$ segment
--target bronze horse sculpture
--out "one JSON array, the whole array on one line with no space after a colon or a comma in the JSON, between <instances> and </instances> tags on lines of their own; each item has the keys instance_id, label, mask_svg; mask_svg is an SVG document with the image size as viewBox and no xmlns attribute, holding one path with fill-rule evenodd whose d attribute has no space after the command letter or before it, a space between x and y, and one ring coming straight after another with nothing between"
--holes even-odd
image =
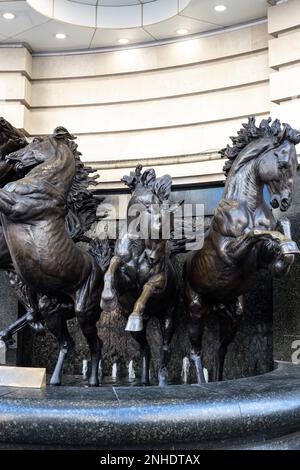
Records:
<instances>
[{"instance_id":1,"label":"bronze horse sculpture","mask_svg":"<svg viewBox=\"0 0 300 470\"><path fill-rule=\"evenodd\" d=\"M0 187L2 187L9 182L16 180L18 176L13 165L4 158L14 151L21 149L28 145L28 143L24 135L2 117L0 117ZM10 254L6 242L2 229L0 224L0 269L4 270L8 269L12 266Z\"/></svg>"},{"instance_id":2,"label":"bronze horse sculpture","mask_svg":"<svg viewBox=\"0 0 300 470\"><path fill-rule=\"evenodd\" d=\"M175 314L179 296L178 280L173 266L166 251L167 240L163 239L161 231L164 217L175 211L179 204L170 204L169 199L172 181L169 175L157 178L153 169L147 170L142 173L142 168L139 164L134 173L122 179L133 192L127 208L127 231L116 241L115 250L105 277L101 301L102 309L109 312L119 309L128 319L126 329L139 344L142 357L142 369L141 384L150 385L149 372L151 352L146 335L147 324L150 317L154 316L158 318L162 335L161 360L159 374L159 385L164 386L167 382L167 368L170 357L170 348L175 326ZM137 235L133 227L137 210L141 215L140 224L146 226L146 235ZM156 232L158 238L151 238L149 229L151 225Z\"/></svg>"},{"instance_id":3,"label":"bronze horse sculpture","mask_svg":"<svg viewBox=\"0 0 300 470\"><path fill-rule=\"evenodd\" d=\"M88 342L91 354L91 371L88 383L91 387L99 385L98 372L101 350L101 341L98 336L96 324L101 312L99 307L105 267L110 255L108 245L96 241L92 245L89 253L74 243L67 230L65 220L68 198L78 192L78 183L85 172L74 147L74 138L63 128L57 128L53 136L36 139L24 148L8 155L7 161L15 166L16 171L27 173L25 177L6 185L0 192L0 201L1 221L4 234L16 274L24 285L37 294L38 308L48 328L57 338L60 349L58 359L50 383L58 386L61 382L62 370L65 357L73 348L74 344L67 327L67 319L76 316L82 331Z\"/></svg>"},{"instance_id":4,"label":"bronze horse sculpture","mask_svg":"<svg viewBox=\"0 0 300 470\"><path fill-rule=\"evenodd\" d=\"M188 318L188 328L191 345L191 357L195 365L198 383L205 382L201 357L202 336L207 316L214 312L219 322L219 342L217 348L214 372L214 381L222 380L224 361L228 346L235 337L241 317L242 309L241 295L250 290L254 278L260 270L266 270L273 276L281 276L287 273L294 260L294 253L299 253L297 246L291 239L289 220L276 221L269 206L264 199L264 186L268 187L271 197L271 206L285 211L291 204L297 164L295 145L300 142L300 134L288 125L281 126L280 121L263 120L257 128L254 117L249 120L232 140L234 145L221 151L222 156L228 158L224 170L227 177L223 196L215 211L211 225L205 234L203 247L199 250L189 253L184 265L185 302Z\"/></svg>"},{"instance_id":5,"label":"bronze horse sculpture","mask_svg":"<svg viewBox=\"0 0 300 470\"><path fill-rule=\"evenodd\" d=\"M77 145L72 141L72 148L76 165L76 177L72 184L73 190L69 192L67 202L67 212L65 218L66 229L73 241L93 242L85 234L95 222L106 216L98 214L98 205L102 202L95 198L89 187L94 184L97 176L89 176L96 171L84 165L81 160L81 154L77 149ZM9 250L0 224L0 269L6 271L10 282L19 300L25 309L26 313L20 317L13 323L0 332L0 340L9 345L14 343L13 336L28 325L35 333L44 334L44 321L39 310L39 296L43 298L43 308L53 309L58 307L56 298L49 299L33 292L30 287L23 283L14 270ZM23 134L1 116L0 121L0 186L19 179L30 169L28 168L22 171L16 171L15 165L6 157L11 153L27 146L28 142ZM53 133L62 137L69 135L66 129L58 126ZM61 303L60 309L64 308Z\"/></svg>"}]
</instances>

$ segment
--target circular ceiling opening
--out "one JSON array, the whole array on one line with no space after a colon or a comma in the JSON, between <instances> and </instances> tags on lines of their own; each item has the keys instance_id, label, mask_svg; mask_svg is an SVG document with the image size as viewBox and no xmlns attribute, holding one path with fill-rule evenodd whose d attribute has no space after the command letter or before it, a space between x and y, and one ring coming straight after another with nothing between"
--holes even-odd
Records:
<instances>
[{"instance_id":1,"label":"circular ceiling opening","mask_svg":"<svg viewBox=\"0 0 300 470\"><path fill-rule=\"evenodd\" d=\"M29 5L40 13L50 18L63 22L75 25L96 28L105 28L116 29L141 27L164 21L178 14L187 7L191 0L105 0L101 1L93 0L26 0Z\"/></svg>"}]
</instances>

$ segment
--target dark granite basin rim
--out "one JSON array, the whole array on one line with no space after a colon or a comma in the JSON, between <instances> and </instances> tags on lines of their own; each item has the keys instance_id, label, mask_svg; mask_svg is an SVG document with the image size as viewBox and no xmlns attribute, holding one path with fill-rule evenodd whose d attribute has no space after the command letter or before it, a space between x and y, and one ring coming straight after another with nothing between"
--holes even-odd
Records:
<instances>
[{"instance_id":1,"label":"dark granite basin rim","mask_svg":"<svg viewBox=\"0 0 300 470\"><path fill-rule=\"evenodd\" d=\"M74 387L48 388L41 390L0 388L0 443L30 444L48 446L59 445L68 446L109 448L162 445L175 445L187 443L213 442L217 443L229 439L271 439L300 431L300 366L281 367L275 371L259 376L220 383L212 383L200 386L187 385L171 386L164 389L157 387L108 387L96 389Z\"/></svg>"}]
</instances>

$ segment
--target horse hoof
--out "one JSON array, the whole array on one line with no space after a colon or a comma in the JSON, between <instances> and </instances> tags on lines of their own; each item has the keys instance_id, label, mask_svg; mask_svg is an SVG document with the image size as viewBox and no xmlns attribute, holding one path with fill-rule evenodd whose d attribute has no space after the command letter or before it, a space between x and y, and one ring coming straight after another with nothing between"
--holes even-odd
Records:
<instances>
[{"instance_id":1,"label":"horse hoof","mask_svg":"<svg viewBox=\"0 0 300 470\"><path fill-rule=\"evenodd\" d=\"M126 331L134 332L138 332L143 330L143 320L141 315L135 314L131 314L128 318L127 324L125 330Z\"/></svg>"},{"instance_id":2,"label":"horse hoof","mask_svg":"<svg viewBox=\"0 0 300 470\"><path fill-rule=\"evenodd\" d=\"M160 375L159 378L159 387L164 387L168 385L167 380L167 376L165 375Z\"/></svg>"},{"instance_id":3,"label":"horse hoof","mask_svg":"<svg viewBox=\"0 0 300 470\"><path fill-rule=\"evenodd\" d=\"M150 382L141 382L141 384L139 384L143 387L146 387L150 386Z\"/></svg>"},{"instance_id":4,"label":"horse hoof","mask_svg":"<svg viewBox=\"0 0 300 470\"><path fill-rule=\"evenodd\" d=\"M96 382L92 381L93 382L88 382L88 386L91 387L99 387L99 383L97 380Z\"/></svg>"},{"instance_id":5,"label":"horse hoof","mask_svg":"<svg viewBox=\"0 0 300 470\"><path fill-rule=\"evenodd\" d=\"M54 380L50 380L50 386L61 386L61 381Z\"/></svg>"}]
</instances>

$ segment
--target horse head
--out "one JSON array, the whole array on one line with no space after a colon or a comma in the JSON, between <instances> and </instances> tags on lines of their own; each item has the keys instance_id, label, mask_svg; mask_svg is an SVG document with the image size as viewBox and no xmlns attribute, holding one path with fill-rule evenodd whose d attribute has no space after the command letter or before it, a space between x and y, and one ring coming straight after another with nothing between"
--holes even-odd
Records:
<instances>
[{"instance_id":1,"label":"horse head","mask_svg":"<svg viewBox=\"0 0 300 470\"><path fill-rule=\"evenodd\" d=\"M135 171L128 176L123 177L122 181L129 186L132 191L132 195L128 204L127 213L128 227L135 228L137 215L139 215L140 238L149 238L149 234L155 234L154 239L162 239L163 226L169 226L170 215L176 211L181 203L172 203L169 199L171 192L172 181L171 176L165 175L161 177L157 177L154 169L149 169L142 172L142 166L138 165Z\"/></svg>"},{"instance_id":2,"label":"horse head","mask_svg":"<svg viewBox=\"0 0 300 470\"><path fill-rule=\"evenodd\" d=\"M26 147L11 153L6 158L7 162L14 166L15 171L21 176L27 175L29 172L32 177L38 172L45 177L55 177L55 181L51 183L59 185L64 183L63 178L71 182L75 173L74 142L75 137L70 134L65 128L57 127L52 135L45 137L37 137L29 144ZM60 170L61 174L57 176Z\"/></svg>"},{"instance_id":3,"label":"horse head","mask_svg":"<svg viewBox=\"0 0 300 470\"><path fill-rule=\"evenodd\" d=\"M297 155L295 146L300 140L300 135L294 133L290 126L284 124L284 130L279 134L278 145L273 149L268 151L260 158L259 169L261 178L267 185L270 195L270 200L272 208L278 208L282 211L286 211L290 207L292 200L295 180L297 169Z\"/></svg>"},{"instance_id":4,"label":"horse head","mask_svg":"<svg viewBox=\"0 0 300 470\"><path fill-rule=\"evenodd\" d=\"M233 147L228 146L220 152L222 156L228 158L224 168L224 172L227 177L227 188L241 170L249 163L254 163L253 169L258 185L267 186L271 197L271 204L274 209L278 207L283 211L287 210L292 202L293 190L297 167L297 158L295 146L300 142L300 133L286 124L281 125L280 121L276 119L270 126L271 118L267 120L263 119L258 128L255 123L255 118L249 118L248 123L244 124L237 137L230 137L233 142Z\"/></svg>"},{"instance_id":5,"label":"horse head","mask_svg":"<svg viewBox=\"0 0 300 470\"><path fill-rule=\"evenodd\" d=\"M24 135L19 131L15 128L7 121L2 117L0 119L0 186L4 186L6 184L10 181L17 179L17 175L12 165L4 159L8 155L12 152L20 149L25 147L28 143Z\"/></svg>"}]
</instances>

